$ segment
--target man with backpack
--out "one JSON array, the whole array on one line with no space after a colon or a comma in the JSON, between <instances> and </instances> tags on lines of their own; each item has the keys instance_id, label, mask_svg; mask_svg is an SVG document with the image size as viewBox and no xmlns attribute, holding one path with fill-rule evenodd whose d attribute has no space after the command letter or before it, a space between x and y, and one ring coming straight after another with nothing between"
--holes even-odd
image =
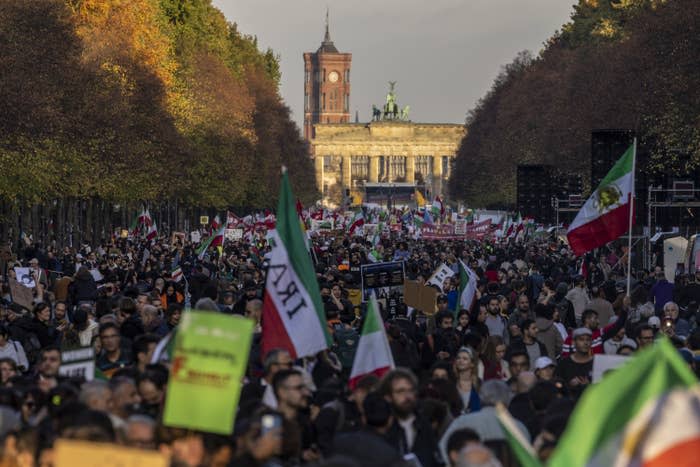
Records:
<instances>
[{"instance_id":1,"label":"man with backpack","mask_svg":"<svg viewBox=\"0 0 700 467\"><path fill-rule=\"evenodd\" d=\"M342 374L347 377L350 373L358 346L359 342L359 333L353 326L355 319L355 314L344 312L339 315L340 326L335 328L334 337L334 352L338 358L342 366Z\"/></svg>"}]
</instances>

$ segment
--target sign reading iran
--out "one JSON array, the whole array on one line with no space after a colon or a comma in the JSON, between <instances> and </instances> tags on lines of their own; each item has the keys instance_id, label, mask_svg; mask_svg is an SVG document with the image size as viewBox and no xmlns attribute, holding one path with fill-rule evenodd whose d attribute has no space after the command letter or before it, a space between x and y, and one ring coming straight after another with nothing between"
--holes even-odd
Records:
<instances>
[{"instance_id":1,"label":"sign reading iran","mask_svg":"<svg viewBox=\"0 0 700 467\"><path fill-rule=\"evenodd\" d=\"M325 315L311 259L305 247L304 238L295 208L294 200L286 173L283 171L282 184L277 215L277 229L268 233L268 239L272 248L269 258L263 307L262 332L262 349L264 354L275 348L282 348L288 351L294 359L313 355L328 348L330 337L326 326Z\"/></svg>"}]
</instances>

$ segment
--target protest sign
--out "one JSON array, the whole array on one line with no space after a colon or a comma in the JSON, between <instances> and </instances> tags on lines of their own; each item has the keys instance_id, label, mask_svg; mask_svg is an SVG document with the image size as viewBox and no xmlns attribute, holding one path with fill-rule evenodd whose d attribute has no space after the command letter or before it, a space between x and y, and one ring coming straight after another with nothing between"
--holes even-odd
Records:
<instances>
[{"instance_id":1,"label":"protest sign","mask_svg":"<svg viewBox=\"0 0 700 467\"><path fill-rule=\"evenodd\" d=\"M242 380L246 370L251 342L254 322L245 318L204 311L189 311L184 314L176 335L173 358L168 386L163 418L164 425L227 435L231 434L240 393Z\"/></svg>"},{"instance_id":2,"label":"protest sign","mask_svg":"<svg viewBox=\"0 0 700 467\"><path fill-rule=\"evenodd\" d=\"M404 282L404 301L406 305L419 310L428 315L434 314L436 309L438 291L433 287L422 285L416 281L406 280Z\"/></svg>"},{"instance_id":3,"label":"protest sign","mask_svg":"<svg viewBox=\"0 0 700 467\"><path fill-rule=\"evenodd\" d=\"M442 291L445 280L455 275L454 271L447 266L443 263L441 263L437 270L433 274L426 283L426 285L434 285L438 287Z\"/></svg>"},{"instance_id":4,"label":"protest sign","mask_svg":"<svg viewBox=\"0 0 700 467\"><path fill-rule=\"evenodd\" d=\"M201 239L201 233L198 231L194 231L190 232L190 239L192 243L200 243Z\"/></svg>"},{"instance_id":5,"label":"protest sign","mask_svg":"<svg viewBox=\"0 0 700 467\"><path fill-rule=\"evenodd\" d=\"M54 459L53 466L59 467L167 467L171 462L166 455L159 452L128 448L122 445L62 439L57 439L54 445Z\"/></svg>"},{"instance_id":6,"label":"protest sign","mask_svg":"<svg viewBox=\"0 0 700 467\"><path fill-rule=\"evenodd\" d=\"M225 229L224 236L226 240L235 241L242 239L243 235L243 229L237 228L233 228L235 229Z\"/></svg>"},{"instance_id":7,"label":"protest sign","mask_svg":"<svg viewBox=\"0 0 700 467\"><path fill-rule=\"evenodd\" d=\"M619 355L614 355L596 354L594 357L592 373L592 382L597 383L604 377L606 373L619 367L629 360L629 356Z\"/></svg>"},{"instance_id":8,"label":"protest sign","mask_svg":"<svg viewBox=\"0 0 700 467\"><path fill-rule=\"evenodd\" d=\"M17 281L23 286L31 289L37 286L35 282L33 271L28 267L14 267L15 272Z\"/></svg>"},{"instance_id":9,"label":"protest sign","mask_svg":"<svg viewBox=\"0 0 700 467\"><path fill-rule=\"evenodd\" d=\"M173 247L178 245L179 242L180 246L184 246L185 245L186 237L186 233L182 232L173 232L171 236L171 246L174 246Z\"/></svg>"},{"instance_id":10,"label":"protest sign","mask_svg":"<svg viewBox=\"0 0 700 467\"><path fill-rule=\"evenodd\" d=\"M467 231L467 220L465 219L455 219L454 222L454 229L455 235L459 236L463 236L466 235ZM457 214L453 214L454 217Z\"/></svg>"},{"instance_id":11,"label":"protest sign","mask_svg":"<svg viewBox=\"0 0 700 467\"><path fill-rule=\"evenodd\" d=\"M28 310L32 310L33 306L33 289L28 288L24 286L18 282L14 280L9 280L10 291L11 297L13 302L23 307Z\"/></svg>"},{"instance_id":12,"label":"protest sign","mask_svg":"<svg viewBox=\"0 0 700 467\"><path fill-rule=\"evenodd\" d=\"M94 350L91 346L72 350L65 350L61 352L61 365L59 368L59 375L64 377L75 378L83 378L87 381L93 380L95 371L95 359Z\"/></svg>"},{"instance_id":13,"label":"protest sign","mask_svg":"<svg viewBox=\"0 0 700 467\"><path fill-rule=\"evenodd\" d=\"M372 290L374 290L378 300L396 294L403 295L404 271L404 263L400 261L395 262L391 262L367 264L361 266L361 280L363 301L367 300Z\"/></svg>"}]
</instances>

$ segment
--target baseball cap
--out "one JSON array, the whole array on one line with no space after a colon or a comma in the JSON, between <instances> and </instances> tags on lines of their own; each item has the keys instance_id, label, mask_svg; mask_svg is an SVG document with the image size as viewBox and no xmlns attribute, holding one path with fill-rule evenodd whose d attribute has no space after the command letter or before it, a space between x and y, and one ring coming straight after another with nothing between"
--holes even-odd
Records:
<instances>
[{"instance_id":1,"label":"baseball cap","mask_svg":"<svg viewBox=\"0 0 700 467\"><path fill-rule=\"evenodd\" d=\"M536 370L540 370L546 368L550 366L555 366L554 362L548 357L547 356L544 356L537 358L535 362L535 368Z\"/></svg>"},{"instance_id":2,"label":"baseball cap","mask_svg":"<svg viewBox=\"0 0 700 467\"><path fill-rule=\"evenodd\" d=\"M661 323L659 317L655 316L651 316L650 318L649 316L648 322L647 324L652 327L659 328L660 328Z\"/></svg>"},{"instance_id":3,"label":"baseball cap","mask_svg":"<svg viewBox=\"0 0 700 467\"><path fill-rule=\"evenodd\" d=\"M585 335L592 336L592 331L588 328L584 327L580 327L573 331L573 338L575 339L578 337Z\"/></svg>"}]
</instances>

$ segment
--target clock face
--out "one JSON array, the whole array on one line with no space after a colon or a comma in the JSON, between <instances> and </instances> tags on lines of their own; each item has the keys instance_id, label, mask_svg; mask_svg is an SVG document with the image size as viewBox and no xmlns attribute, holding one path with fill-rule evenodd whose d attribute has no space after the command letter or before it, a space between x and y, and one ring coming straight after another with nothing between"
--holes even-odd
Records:
<instances>
[{"instance_id":1,"label":"clock face","mask_svg":"<svg viewBox=\"0 0 700 467\"><path fill-rule=\"evenodd\" d=\"M331 71L328 75L328 80L332 83L334 83L338 81L339 77L338 73L335 71Z\"/></svg>"}]
</instances>

